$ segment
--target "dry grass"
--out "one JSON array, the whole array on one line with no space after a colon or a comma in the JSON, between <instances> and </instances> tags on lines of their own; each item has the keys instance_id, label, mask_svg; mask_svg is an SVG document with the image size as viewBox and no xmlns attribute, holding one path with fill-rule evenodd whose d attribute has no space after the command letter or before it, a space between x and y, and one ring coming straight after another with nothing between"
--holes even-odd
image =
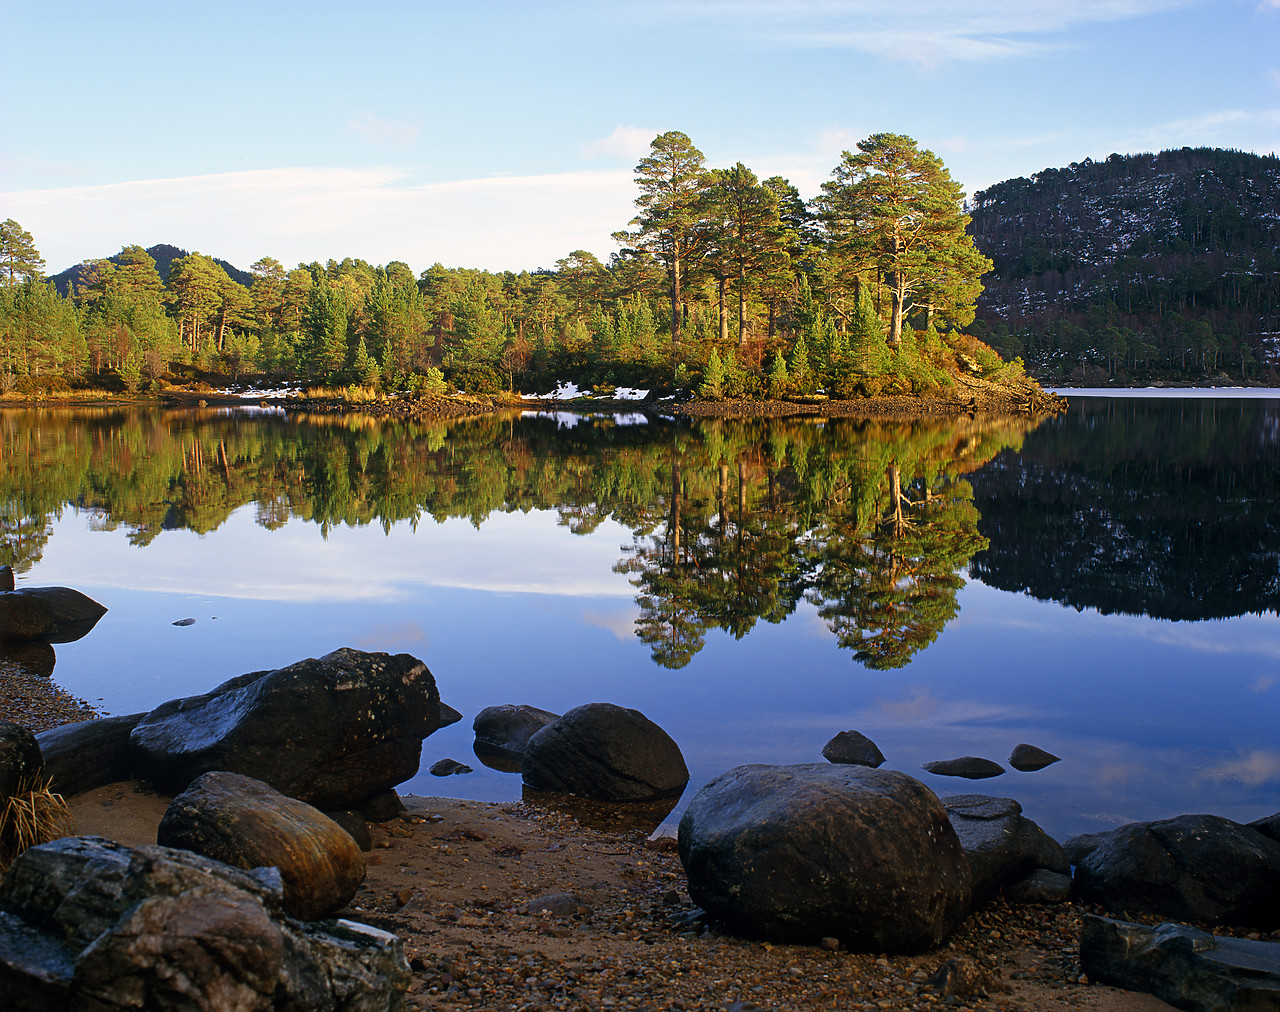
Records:
<instances>
[{"instance_id":1,"label":"dry grass","mask_svg":"<svg viewBox=\"0 0 1280 1012\"><path fill-rule=\"evenodd\" d=\"M6 800L0 814L0 874L6 872L16 857L33 846L75 834L76 826L68 806L61 795L50 790L50 781L46 779L19 785L19 790Z\"/></svg>"}]
</instances>

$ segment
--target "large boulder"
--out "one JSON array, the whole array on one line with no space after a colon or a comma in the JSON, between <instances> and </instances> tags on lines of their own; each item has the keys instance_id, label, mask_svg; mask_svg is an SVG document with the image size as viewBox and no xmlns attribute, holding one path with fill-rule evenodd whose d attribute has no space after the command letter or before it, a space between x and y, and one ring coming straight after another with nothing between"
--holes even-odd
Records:
<instances>
[{"instance_id":1,"label":"large boulder","mask_svg":"<svg viewBox=\"0 0 1280 1012\"><path fill-rule=\"evenodd\" d=\"M0 885L0 988L5 1008L21 1012L65 1012L68 1008L100 1011L148 1009L265 1012L388 1012L401 1009L410 974L399 939L385 932L348 921L303 923L282 912L280 878L273 868L246 872L192 853L155 846L132 849L97 837L73 837L32 848L19 857Z\"/></svg>"},{"instance_id":2,"label":"large boulder","mask_svg":"<svg viewBox=\"0 0 1280 1012\"><path fill-rule=\"evenodd\" d=\"M361 849L351 834L334 820L308 804L286 796L262 782L246 776L218 771L203 774L171 802L158 827L157 844L191 851L246 870L266 866L278 867L283 883L283 904L286 912L304 921L332 915L350 902L365 876L366 868Z\"/></svg>"},{"instance_id":3,"label":"large boulder","mask_svg":"<svg viewBox=\"0 0 1280 1012\"><path fill-rule=\"evenodd\" d=\"M1085 914L1080 939L1080 963L1091 980L1131 991L1149 993L1177 1008L1194 1012L1212 1012L1280 1009L1280 944L1244 939L1215 936L1187 925L1167 923L1154 927Z\"/></svg>"},{"instance_id":4,"label":"large boulder","mask_svg":"<svg viewBox=\"0 0 1280 1012\"><path fill-rule=\"evenodd\" d=\"M16 794L30 792L42 777L43 762L40 748L35 735L29 728L13 722L0 720L0 809L8 799Z\"/></svg>"},{"instance_id":5,"label":"large boulder","mask_svg":"<svg viewBox=\"0 0 1280 1012\"><path fill-rule=\"evenodd\" d=\"M607 703L590 703L576 707L535 733L527 743L521 769L524 784L537 790L563 792L603 801L643 801L680 796L690 777L680 749L665 731L638 711Z\"/></svg>"},{"instance_id":6,"label":"large boulder","mask_svg":"<svg viewBox=\"0 0 1280 1012\"><path fill-rule=\"evenodd\" d=\"M45 772L51 781L51 789L66 796L76 795L106 784L130 778L134 773L130 735L144 714L137 713L76 722L59 726L40 733L36 738L44 758Z\"/></svg>"},{"instance_id":7,"label":"large boulder","mask_svg":"<svg viewBox=\"0 0 1280 1012\"><path fill-rule=\"evenodd\" d=\"M1076 894L1115 913L1145 913L1178 920L1260 927L1267 930L1280 927L1280 844L1256 831L1221 817L1206 815L1186 815L1167 820L1128 824L1111 831L1068 840L1064 848L1075 866Z\"/></svg>"},{"instance_id":8,"label":"large boulder","mask_svg":"<svg viewBox=\"0 0 1280 1012\"><path fill-rule=\"evenodd\" d=\"M0 591L0 643L28 641L69 642L84 636L106 612L107 608L83 594L70 588L47 587L5 591Z\"/></svg>"},{"instance_id":9,"label":"large boulder","mask_svg":"<svg viewBox=\"0 0 1280 1012\"><path fill-rule=\"evenodd\" d=\"M1040 868L1060 875L1070 875L1070 864L1063 848L1031 820L1024 817L1020 804L1013 799L970 794L943 798L942 803L969 860L973 878L973 893L976 902L984 902L1010 886L1020 882Z\"/></svg>"},{"instance_id":10,"label":"large boulder","mask_svg":"<svg viewBox=\"0 0 1280 1012\"><path fill-rule=\"evenodd\" d=\"M317 659L309 659L272 671L253 672L233 678L206 694L170 701L145 714L129 737L137 752L140 772L165 790L178 794L199 774L215 770L241 773L261 779L282 792L324 810L354 808L371 795L401 783L419 772L422 740L445 723L434 677L423 662L407 654L370 653L344 648Z\"/></svg>"},{"instance_id":11,"label":"large boulder","mask_svg":"<svg viewBox=\"0 0 1280 1012\"><path fill-rule=\"evenodd\" d=\"M742 765L713 779L693 797L679 825L679 848L693 900L736 933L773 940L811 942L833 936L848 948L865 951L918 952L940 945L969 910L972 885L968 860L940 802L924 784L900 772L818 763L787 766Z\"/></svg>"}]
</instances>

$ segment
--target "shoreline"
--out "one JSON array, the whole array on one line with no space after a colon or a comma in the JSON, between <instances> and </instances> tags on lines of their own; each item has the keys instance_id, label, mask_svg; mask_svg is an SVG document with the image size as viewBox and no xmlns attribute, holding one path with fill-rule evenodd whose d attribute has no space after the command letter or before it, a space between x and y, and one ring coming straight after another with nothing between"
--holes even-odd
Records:
<instances>
[{"instance_id":1,"label":"shoreline","mask_svg":"<svg viewBox=\"0 0 1280 1012\"><path fill-rule=\"evenodd\" d=\"M658 1010L927 1010L943 1006L982 1012L1169 1012L1170 1006L1153 997L1090 984L1082 978L1077 953L1078 925L1085 906L1013 907L1000 900L969 915L944 946L919 955L885 955L738 939L703 921L689 899L675 844L614 823L601 808L604 825L589 825L551 806L526 802L494 803L405 795L406 812L389 822L370 824L373 847L366 855L367 877L343 915L400 935L412 970L407 1009L585 1010L639 1008ZM108 836L133 846L151 842L168 799L131 780L73 797L69 802L81 831ZM949 960L959 961L982 978L975 991L947 999L926 983ZM549 897L568 893L573 900L553 903Z\"/></svg>"}]
</instances>

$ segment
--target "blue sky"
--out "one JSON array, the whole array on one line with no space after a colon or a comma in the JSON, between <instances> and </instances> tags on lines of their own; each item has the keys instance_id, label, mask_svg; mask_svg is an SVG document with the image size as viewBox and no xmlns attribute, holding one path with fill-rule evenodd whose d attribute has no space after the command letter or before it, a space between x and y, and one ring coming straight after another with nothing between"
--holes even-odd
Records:
<instances>
[{"instance_id":1,"label":"blue sky","mask_svg":"<svg viewBox=\"0 0 1280 1012\"><path fill-rule=\"evenodd\" d=\"M1110 154L1206 144L1269 153L1280 150L1280 0L868 0L627 2L418 2L218 4L62 3L56 20L39 5L0 0L8 80L24 83L0 102L0 218L14 218L32 233L51 273L133 243L168 242L246 266L268 254L286 264L358 256L378 264L403 259L418 273L434 263L501 270L546 267L579 247L605 258L617 247L608 237L634 214L632 169L658 132L682 129L717 167L741 160L763 177L783 174L811 198L847 149L878 130L906 133L938 154L969 193L1006 178Z\"/></svg>"}]
</instances>

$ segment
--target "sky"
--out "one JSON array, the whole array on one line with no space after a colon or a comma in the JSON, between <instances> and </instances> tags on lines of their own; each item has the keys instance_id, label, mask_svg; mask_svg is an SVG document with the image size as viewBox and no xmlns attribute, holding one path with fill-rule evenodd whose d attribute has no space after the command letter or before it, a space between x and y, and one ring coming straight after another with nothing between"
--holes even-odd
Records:
<instances>
[{"instance_id":1,"label":"sky","mask_svg":"<svg viewBox=\"0 0 1280 1012\"><path fill-rule=\"evenodd\" d=\"M715 168L743 162L761 178L784 175L809 199L856 142L880 131L908 134L940 157L968 194L1005 179L1085 160L1189 145L1235 148L1265 154L1280 151L1280 0L627 0L504 0L332 3L322 0L208 4L63 2L54 19L43 5L0 0L8 85L0 105L0 219L13 218L31 233L50 274L134 244L168 243L246 267L268 255L286 265L356 257L377 265L404 260L417 274L436 263L498 271L546 268L579 248L607 259L635 211L634 167L659 132L684 131Z\"/></svg>"}]
</instances>

